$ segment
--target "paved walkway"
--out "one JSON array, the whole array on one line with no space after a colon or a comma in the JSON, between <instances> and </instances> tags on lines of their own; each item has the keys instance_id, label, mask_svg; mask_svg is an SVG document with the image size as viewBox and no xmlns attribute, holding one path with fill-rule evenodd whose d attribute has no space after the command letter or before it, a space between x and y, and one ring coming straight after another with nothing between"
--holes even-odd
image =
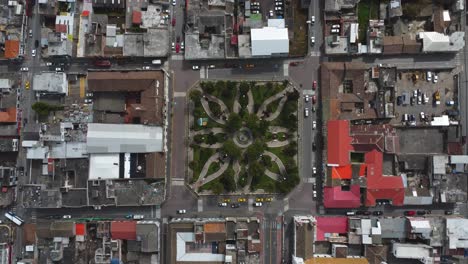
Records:
<instances>
[{"instance_id":1,"label":"paved walkway","mask_svg":"<svg viewBox=\"0 0 468 264\"><path fill-rule=\"evenodd\" d=\"M291 142L288 140L282 141L276 140L272 140L274 141L270 141L266 143L267 145L267 147L272 148L276 148L285 146L289 144Z\"/></svg>"},{"instance_id":2,"label":"paved walkway","mask_svg":"<svg viewBox=\"0 0 468 264\"><path fill-rule=\"evenodd\" d=\"M209 100L215 102L219 104L221 108L221 110L225 115L226 113L228 116L230 111L222 100L212 95L208 94L204 94Z\"/></svg>"},{"instance_id":3,"label":"paved walkway","mask_svg":"<svg viewBox=\"0 0 468 264\"><path fill-rule=\"evenodd\" d=\"M271 157L271 160L277 164L279 168L281 174L286 174L286 169L284 165L280 159L274 154L268 151L264 151L264 153L263 154ZM266 169L265 171L265 175L276 181L278 181L278 179L280 176L280 174L274 173Z\"/></svg>"},{"instance_id":4,"label":"paved walkway","mask_svg":"<svg viewBox=\"0 0 468 264\"><path fill-rule=\"evenodd\" d=\"M220 153L216 153L210 157L207 161L203 167L203 168L197 181L191 186L195 189L198 189L198 187L211 181L221 176L228 167L230 162L226 162L222 164L219 170L210 175L206 176L207 173L210 166L213 162L218 162L219 156L220 158Z\"/></svg>"},{"instance_id":5,"label":"paved walkway","mask_svg":"<svg viewBox=\"0 0 468 264\"><path fill-rule=\"evenodd\" d=\"M205 143L198 144L199 146L203 148L218 149L222 147L223 145L223 143L216 143L212 145L206 144L207 143Z\"/></svg>"},{"instance_id":6,"label":"paved walkway","mask_svg":"<svg viewBox=\"0 0 468 264\"><path fill-rule=\"evenodd\" d=\"M248 99L248 103L247 108L249 114L254 113L254 101L252 92L249 88L248 94L247 92Z\"/></svg>"},{"instance_id":7,"label":"paved walkway","mask_svg":"<svg viewBox=\"0 0 468 264\"><path fill-rule=\"evenodd\" d=\"M226 121L218 118L214 116L209 107L208 101L204 98L202 98L201 101L203 107L206 112L211 119L220 124L224 124L223 125L227 122Z\"/></svg>"},{"instance_id":8,"label":"paved walkway","mask_svg":"<svg viewBox=\"0 0 468 264\"><path fill-rule=\"evenodd\" d=\"M240 94L239 90L236 87L236 95L233 106L233 112L238 114L240 112L241 106L239 102L239 98Z\"/></svg>"},{"instance_id":9,"label":"paved walkway","mask_svg":"<svg viewBox=\"0 0 468 264\"><path fill-rule=\"evenodd\" d=\"M267 118L264 120L271 121L278 117L279 113L280 114L287 99L287 95L286 97L287 92L292 91L292 86L289 86L280 92L266 99L262 104L257 112L257 116L261 118L263 117L263 113L266 109L269 104L276 101L276 100L280 100L279 105L276 111L273 113Z\"/></svg>"},{"instance_id":10,"label":"paved walkway","mask_svg":"<svg viewBox=\"0 0 468 264\"><path fill-rule=\"evenodd\" d=\"M201 130L196 131L192 131L191 133L193 136L198 135L206 135L211 133L216 134L220 133L224 133L224 129L222 128L216 127L214 128L209 128Z\"/></svg>"},{"instance_id":11,"label":"paved walkway","mask_svg":"<svg viewBox=\"0 0 468 264\"><path fill-rule=\"evenodd\" d=\"M235 173L234 176L235 182L237 183L239 179L239 175L241 170L241 166L240 165L239 160L235 160L235 162L233 162L233 169Z\"/></svg>"}]
</instances>

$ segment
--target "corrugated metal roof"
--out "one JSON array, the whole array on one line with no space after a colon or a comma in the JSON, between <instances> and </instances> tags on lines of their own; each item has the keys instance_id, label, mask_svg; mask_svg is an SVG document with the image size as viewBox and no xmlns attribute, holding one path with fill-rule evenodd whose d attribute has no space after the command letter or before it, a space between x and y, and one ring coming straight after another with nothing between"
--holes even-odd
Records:
<instances>
[{"instance_id":1,"label":"corrugated metal roof","mask_svg":"<svg viewBox=\"0 0 468 264\"><path fill-rule=\"evenodd\" d=\"M265 27L263 28L255 28L251 29L252 56L270 56L273 54L289 54L289 43L288 28Z\"/></svg>"},{"instance_id":2,"label":"corrugated metal roof","mask_svg":"<svg viewBox=\"0 0 468 264\"><path fill-rule=\"evenodd\" d=\"M88 125L87 142L88 153L140 153L161 152L163 149L163 131L161 127L155 126L149 126L133 124L109 124L89 123Z\"/></svg>"},{"instance_id":3,"label":"corrugated metal roof","mask_svg":"<svg viewBox=\"0 0 468 264\"><path fill-rule=\"evenodd\" d=\"M112 222L111 223L111 235L112 239L136 240L136 222L134 221L114 221Z\"/></svg>"}]
</instances>

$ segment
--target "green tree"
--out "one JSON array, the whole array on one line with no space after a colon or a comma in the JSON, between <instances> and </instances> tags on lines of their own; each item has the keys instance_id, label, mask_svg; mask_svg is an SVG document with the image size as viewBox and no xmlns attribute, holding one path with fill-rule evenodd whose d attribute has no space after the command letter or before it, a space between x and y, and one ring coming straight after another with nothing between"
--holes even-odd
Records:
<instances>
[{"instance_id":1,"label":"green tree","mask_svg":"<svg viewBox=\"0 0 468 264\"><path fill-rule=\"evenodd\" d=\"M267 144L257 139L254 143L249 146L246 151L246 156L245 156L249 162L251 162L256 161L265 150L267 146L265 145Z\"/></svg>"},{"instance_id":2,"label":"green tree","mask_svg":"<svg viewBox=\"0 0 468 264\"><path fill-rule=\"evenodd\" d=\"M242 121L241 117L237 114L235 113L231 113L226 123L226 129L229 133L233 133L239 130L242 126Z\"/></svg>"},{"instance_id":3,"label":"green tree","mask_svg":"<svg viewBox=\"0 0 468 264\"><path fill-rule=\"evenodd\" d=\"M46 117L50 114L49 113L54 111L63 110L63 106L53 105L47 104L49 103L41 102L40 101L35 103L30 107L40 116L42 117Z\"/></svg>"},{"instance_id":4,"label":"green tree","mask_svg":"<svg viewBox=\"0 0 468 264\"><path fill-rule=\"evenodd\" d=\"M259 119L256 114L249 114L245 116L244 119L246 127L251 128L249 129L254 130L256 129L258 125Z\"/></svg>"},{"instance_id":5,"label":"green tree","mask_svg":"<svg viewBox=\"0 0 468 264\"><path fill-rule=\"evenodd\" d=\"M193 90L191 91L189 96L192 101L200 101L200 100L202 96L202 95L201 91L197 90Z\"/></svg>"},{"instance_id":6,"label":"green tree","mask_svg":"<svg viewBox=\"0 0 468 264\"><path fill-rule=\"evenodd\" d=\"M243 81L242 81L239 86L239 90L241 95L246 94L248 93L249 89L249 84L247 82Z\"/></svg>"},{"instance_id":7,"label":"green tree","mask_svg":"<svg viewBox=\"0 0 468 264\"><path fill-rule=\"evenodd\" d=\"M215 84L215 88L217 91L221 91L225 89L226 87L226 82L221 80L217 81Z\"/></svg>"},{"instance_id":8,"label":"green tree","mask_svg":"<svg viewBox=\"0 0 468 264\"><path fill-rule=\"evenodd\" d=\"M283 87L285 88L289 83L289 81L288 80L284 80L282 83Z\"/></svg>"},{"instance_id":9,"label":"green tree","mask_svg":"<svg viewBox=\"0 0 468 264\"><path fill-rule=\"evenodd\" d=\"M293 92L290 92L287 94L289 102L290 101L297 101L300 97L300 95L298 91L294 90Z\"/></svg>"},{"instance_id":10,"label":"green tree","mask_svg":"<svg viewBox=\"0 0 468 264\"><path fill-rule=\"evenodd\" d=\"M207 136L207 144L212 145L216 143L217 143L217 138L212 131L211 134L210 132Z\"/></svg>"},{"instance_id":11,"label":"green tree","mask_svg":"<svg viewBox=\"0 0 468 264\"><path fill-rule=\"evenodd\" d=\"M284 155L291 157L297 154L297 143L293 141L294 142L290 142L282 151Z\"/></svg>"},{"instance_id":12,"label":"green tree","mask_svg":"<svg viewBox=\"0 0 468 264\"><path fill-rule=\"evenodd\" d=\"M234 177L235 172L234 171L232 168L228 168L223 174L221 179L220 181L223 185L225 190L229 192L232 192L236 190L236 183Z\"/></svg>"},{"instance_id":13,"label":"green tree","mask_svg":"<svg viewBox=\"0 0 468 264\"><path fill-rule=\"evenodd\" d=\"M261 178L264 174L265 168L261 163L257 162L254 162L249 165L248 174L252 177L252 181L253 182L250 184L254 186L258 184Z\"/></svg>"},{"instance_id":14,"label":"green tree","mask_svg":"<svg viewBox=\"0 0 468 264\"><path fill-rule=\"evenodd\" d=\"M273 90L273 83L271 82L267 82L265 85L266 89L270 91Z\"/></svg>"},{"instance_id":15,"label":"green tree","mask_svg":"<svg viewBox=\"0 0 468 264\"><path fill-rule=\"evenodd\" d=\"M211 186L211 190L213 193L217 195L222 193L224 189L224 187L222 183L218 181L214 182Z\"/></svg>"},{"instance_id":16,"label":"green tree","mask_svg":"<svg viewBox=\"0 0 468 264\"><path fill-rule=\"evenodd\" d=\"M224 143L222 148L221 149L222 152L228 155L231 159L238 160L241 158L242 152L240 148L236 145L232 139L230 139Z\"/></svg>"},{"instance_id":17,"label":"green tree","mask_svg":"<svg viewBox=\"0 0 468 264\"><path fill-rule=\"evenodd\" d=\"M201 88L202 88L204 92L211 94L213 94L215 90L215 84L214 86L213 82L209 81L207 82L202 82Z\"/></svg>"},{"instance_id":18,"label":"green tree","mask_svg":"<svg viewBox=\"0 0 468 264\"><path fill-rule=\"evenodd\" d=\"M221 106L217 103L212 101L208 101L208 104L210 109L214 116L219 117L220 117L222 113Z\"/></svg>"},{"instance_id":19,"label":"green tree","mask_svg":"<svg viewBox=\"0 0 468 264\"><path fill-rule=\"evenodd\" d=\"M270 156L264 155L262 158L262 162L265 167L267 168L271 168L273 164Z\"/></svg>"},{"instance_id":20,"label":"green tree","mask_svg":"<svg viewBox=\"0 0 468 264\"><path fill-rule=\"evenodd\" d=\"M269 127L269 122L265 120L260 120L260 122L258 124L257 130L255 136L258 137L265 137L268 131Z\"/></svg>"}]
</instances>

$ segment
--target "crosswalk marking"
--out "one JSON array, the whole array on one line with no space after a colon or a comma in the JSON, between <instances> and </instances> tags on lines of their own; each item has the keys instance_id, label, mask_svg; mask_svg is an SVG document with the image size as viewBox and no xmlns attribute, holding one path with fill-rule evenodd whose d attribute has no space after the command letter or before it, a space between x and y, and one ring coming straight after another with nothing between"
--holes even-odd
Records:
<instances>
[{"instance_id":1,"label":"crosswalk marking","mask_svg":"<svg viewBox=\"0 0 468 264\"><path fill-rule=\"evenodd\" d=\"M171 60L184 60L184 56L180 54L172 54L171 56Z\"/></svg>"},{"instance_id":2,"label":"crosswalk marking","mask_svg":"<svg viewBox=\"0 0 468 264\"><path fill-rule=\"evenodd\" d=\"M249 198L248 201L248 211L253 211L253 198Z\"/></svg>"},{"instance_id":3,"label":"crosswalk marking","mask_svg":"<svg viewBox=\"0 0 468 264\"><path fill-rule=\"evenodd\" d=\"M161 209L160 208L156 208L156 218L159 219L161 218Z\"/></svg>"},{"instance_id":4,"label":"crosswalk marking","mask_svg":"<svg viewBox=\"0 0 468 264\"><path fill-rule=\"evenodd\" d=\"M198 204L198 212L202 212L203 210L203 200L202 199L198 199L197 203L198 202L197 206Z\"/></svg>"},{"instance_id":5,"label":"crosswalk marking","mask_svg":"<svg viewBox=\"0 0 468 264\"><path fill-rule=\"evenodd\" d=\"M321 53L320 51L312 51L311 53L310 51L310 56L314 56L318 57L322 54Z\"/></svg>"},{"instance_id":6,"label":"crosswalk marking","mask_svg":"<svg viewBox=\"0 0 468 264\"><path fill-rule=\"evenodd\" d=\"M286 78L287 77L289 76L289 63L287 62L286 61L283 65L283 74Z\"/></svg>"},{"instance_id":7,"label":"crosswalk marking","mask_svg":"<svg viewBox=\"0 0 468 264\"><path fill-rule=\"evenodd\" d=\"M174 95L172 96L177 97L185 97L186 96L186 92L174 92Z\"/></svg>"},{"instance_id":8,"label":"crosswalk marking","mask_svg":"<svg viewBox=\"0 0 468 264\"><path fill-rule=\"evenodd\" d=\"M36 222L37 217L36 212L37 211L33 210L31 212L31 220L32 222Z\"/></svg>"},{"instance_id":9,"label":"crosswalk marking","mask_svg":"<svg viewBox=\"0 0 468 264\"><path fill-rule=\"evenodd\" d=\"M207 69L205 67L201 66L199 71L200 73L200 79L207 79Z\"/></svg>"}]
</instances>

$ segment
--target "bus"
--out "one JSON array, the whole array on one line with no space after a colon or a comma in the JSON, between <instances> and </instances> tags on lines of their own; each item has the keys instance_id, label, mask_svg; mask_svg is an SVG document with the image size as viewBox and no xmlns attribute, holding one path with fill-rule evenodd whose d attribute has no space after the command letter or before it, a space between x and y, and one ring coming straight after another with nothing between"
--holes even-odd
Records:
<instances>
[{"instance_id":1,"label":"bus","mask_svg":"<svg viewBox=\"0 0 468 264\"><path fill-rule=\"evenodd\" d=\"M16 225L21 226L24 222L25 221L21 219L21 218L17 216L12 212L7 212L6 214L5 212L5 217L7 218L16 224Z\"/></svg>"}]
</instances>

